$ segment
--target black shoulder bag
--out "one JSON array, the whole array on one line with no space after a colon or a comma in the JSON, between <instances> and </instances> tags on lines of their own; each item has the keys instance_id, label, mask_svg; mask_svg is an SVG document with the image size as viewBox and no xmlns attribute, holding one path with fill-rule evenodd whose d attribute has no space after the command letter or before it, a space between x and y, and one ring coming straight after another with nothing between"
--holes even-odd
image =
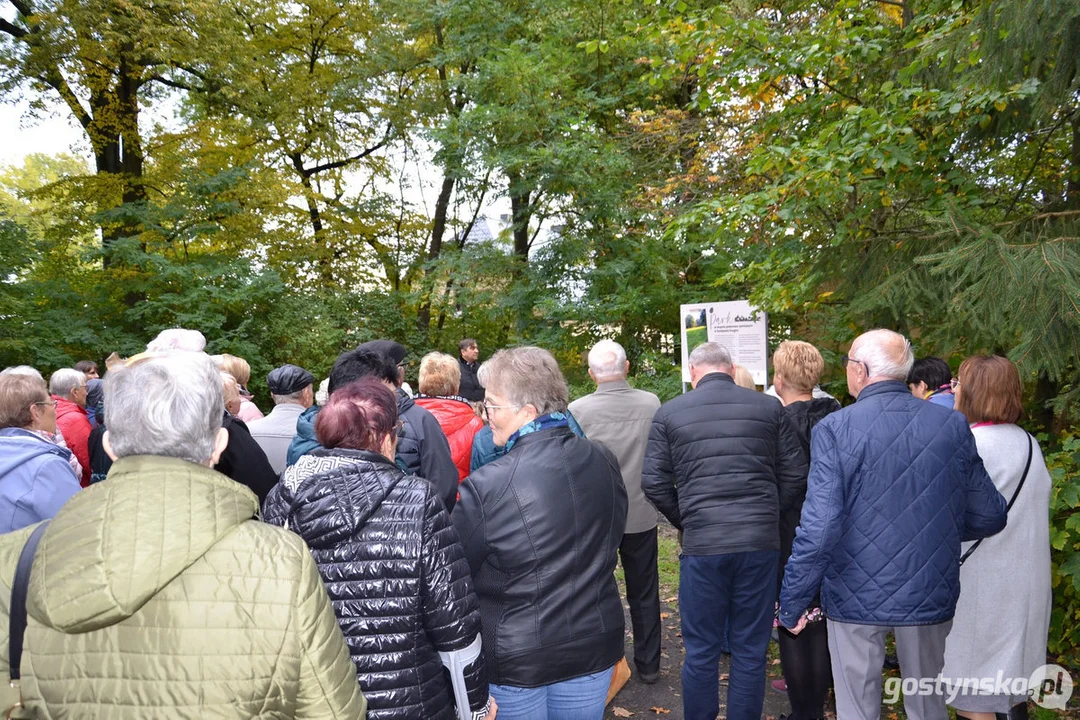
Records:
<instances>
[{"instance_id":1,"label":"black shoulder bag","mask_svg":"<svg viewBox=\"0 0 1080 720\"><path fill-rule=\"evenodd\" d=\"M27 626L27 614L26 603L34 555L50 521L44 521L37 526L25 543L19 557L12 587L9 611L9 698L6 716L10 718L14 712L22 708L22 698L20 686L21 674L21 661L25 631Z\"/></svg>"},{"instance_id":2,"label":"black shoulder bag","mask_svg":"<svg viewBox=\"0 0 1080 720\"><path fill-rule=\"evenodd\" d=\"M1028 447L1029 451L1026 464L1020 480L1012 496L1007 505L1007 513L1013 506L1024 484L1030 468L1033 454L1033 446L1034 440L1030 435L1026 434L1029 440ZM966 561L982 542L984 538L980 538L966 551L960 559L960 566Z\"/></svg>"}]
</instances>

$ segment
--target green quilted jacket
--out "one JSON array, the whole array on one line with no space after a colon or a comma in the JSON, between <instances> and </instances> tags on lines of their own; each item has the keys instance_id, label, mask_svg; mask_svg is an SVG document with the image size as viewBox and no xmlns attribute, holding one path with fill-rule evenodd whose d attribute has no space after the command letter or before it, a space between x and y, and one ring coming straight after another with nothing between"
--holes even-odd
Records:
<instances>
[{"instance_id":1,"label":"green quilted jacket","mask_svg":"<svg viewBox=\"0 0 1080 720\"><path fill-rule=\"evenodd\" d=\"M79 492L60 510L45 533L35 557L28 599L29 621L22 660L24 716L39 718L364 718L366 709L339 627L312 557L298 536L252 519L258 509L257 497L245 487L209 469L176 459L145 456L122 458L113 465L107 480ZM9 597L18 555L32 527L0 537L0 683L7 686Z\"/></svg>"}]
</instances>

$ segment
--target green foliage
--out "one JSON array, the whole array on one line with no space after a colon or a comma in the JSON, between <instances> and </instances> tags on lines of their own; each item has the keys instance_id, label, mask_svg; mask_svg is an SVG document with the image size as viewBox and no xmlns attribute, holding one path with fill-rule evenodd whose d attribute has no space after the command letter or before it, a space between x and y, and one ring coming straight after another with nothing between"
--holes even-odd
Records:
<instances>
[{"instance_id":1,"label":"green foliage","mask_svg":"<svg viewBox=\"0 0 1080 720\"><path fill-rule=\"evenodd\" d=\"M1068 435L1061 440L1060 449L1045 455L1053 482L1050 507L1051 520L1052 574L1054 601L1051 619L1049 650L1055 656L1064 660L1076 668L1076 658L1080 657L1080 436Z\"/></svg>"}]
</instances>

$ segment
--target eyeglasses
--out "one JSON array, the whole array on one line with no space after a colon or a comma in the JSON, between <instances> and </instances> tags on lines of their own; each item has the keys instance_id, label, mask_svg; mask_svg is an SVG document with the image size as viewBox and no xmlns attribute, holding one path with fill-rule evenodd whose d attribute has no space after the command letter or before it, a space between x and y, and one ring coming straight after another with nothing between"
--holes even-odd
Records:
<instances>
[{"instance_id":1,"label":"eyeglasses","mask_svg":"<svg viewBox=\"0 0 1080 720\"><path fill-rule=\"evenodd\" d=\"M841 361L842 367L846 368L849 363L857 363L863 365L865 371L868 376L870 375L869 366L864 362L848 356L845 354L841 356Z\"/></svg>"},{"instance_id":2,"label":"eyeglasses","mask_svg":"<svg viewBox=\"0 0 1080 720\"><path fill-rule=\"evenodd\" d=\"M482 404L485 414L486 415L490 414L490 411L494 410L505 409L520 409L521 405L496 405L490 404L485 400Z\"/></svg>"},{"instance_id":3,"label":"eyeglasses","mask_svg":"<svg viewBox=\"0 0 1080 720\"><path fill-rule=\"evenodd\" d=\"M961 384L958 378L952 378L950 381L950 388L955 391Z\"/></svg>"},{"instance_id":4,"label":"eyeglasses","mask_svg":"<svg viewBox=\"0 0 1080 720\"><path fill-rule=\"evenodd\" d=\"M32 405L43 406L50 406L55 409L59 403L54 400L49 401L39 401L32 403Z\"/></svg>"},{"instance_id":5,"label":"eyeglasses","mask_svg":"<svg viewBox=\"0 0 1080 720\"><path fill-rule=\"evenodd\" d=\"M403 420L399 420L395 427L397 437L400 438L404 436L404 430L405 424Z\"/></svg>"}]
</instances>

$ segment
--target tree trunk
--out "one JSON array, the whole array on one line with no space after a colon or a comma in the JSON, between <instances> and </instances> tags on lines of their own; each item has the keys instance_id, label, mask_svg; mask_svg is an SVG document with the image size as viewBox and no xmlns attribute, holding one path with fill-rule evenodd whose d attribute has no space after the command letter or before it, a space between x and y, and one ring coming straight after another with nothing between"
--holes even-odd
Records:
<instances>
[{"instance_id":1,"label":"tree trunk","mask_svg":"<svg viewBox=\"0 0 1080 720\"><path fill-rule=\"evenodd\" d=\"M433 280L430 276L432 270L431 263L440 256L443 239L447 223L449 205L456 180L447 173L444 178L436 204L433 220L430 244L428 249L427 258L428 265L424 270L423 290L418 310L417 325L426 338L430 326L431 318L431 295L433 291Z\"/></svg>"},{"instance_id":2,"label":"tree trunk","mask_svg":"<svg viewBox=\"0 0 1080 720\"><path fill-rule=\"evenodd\" d=\"M508 173L510 184L509 196L511 201L512 221L513 254L522 260L522 268L527 263L530 241L529 225L531 218L532 208L530 204L531 191L521 187L521 181L517 175Z\"/></svg>"},{"instance_id":3,"label":"tree trunk","mask_svg":"<svg viewBox=\"0 0 1080 720\"><path fill-rule=\"evenodd\" d=\"M130 67L126 59L126 53L122 53L118 66L118 77L115 83L103 82L90 98L91 119L86 129L94 152L96 173L99 177L110 176L119 179L121 189L120 204L140 204L146 200L146 191L142 183L144 159L138 124L139 116L139 91L141 84L136 75L139 69ZM123 222L101 223L104 268L108 268L115 263L109 251L112 243L118 239L140 235L141 228L137 222L126 218ZM143 299L140 293L130 292L125 297L126 303L130 308Z\"/></svg>"}]
</instances>

